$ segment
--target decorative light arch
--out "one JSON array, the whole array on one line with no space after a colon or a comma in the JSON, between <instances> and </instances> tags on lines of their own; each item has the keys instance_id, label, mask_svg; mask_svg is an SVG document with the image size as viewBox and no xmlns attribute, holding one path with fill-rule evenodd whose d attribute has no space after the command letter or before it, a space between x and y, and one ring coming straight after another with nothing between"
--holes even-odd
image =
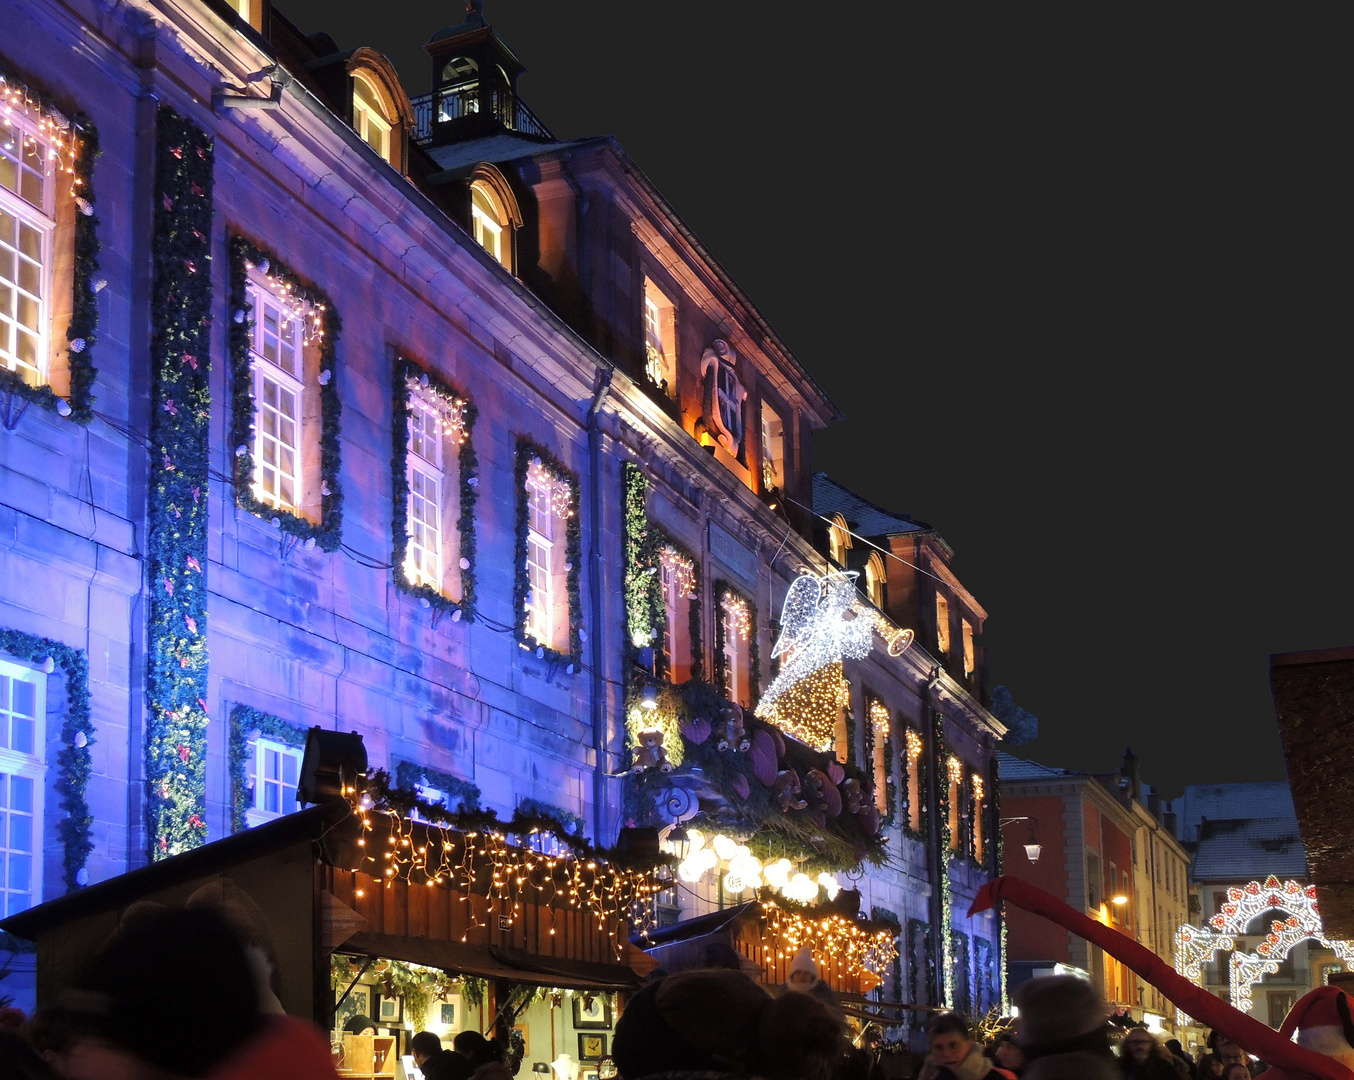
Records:
<instances>
[{"instance_id":1,"label":"decorative light arch","mask_svg":"<svg viewBox=\"0 0 1354 1080\"><path fill-rule=\"evenodd\" d=\"M1287 919L1271 921L1269 934L1253 953L1233 953L1229 960L1229 980L1232 1005L1248 1012L1252 1003L1252 987L1266 975L1278 972L1278 962L1286 958L1296 944L1311 937L1330 949L1354 970L1354 942L1326 938L1319 914L1315 886L1305 886L1291 879L1282 883L1272 874L1263 883L1255 880L1240 888L1230 887L1221 911L1209 920L1209 929L1183 925L1177 930L1176 968L1183 976L1202 986L1201 966L1219 951L1234 951L1236 937L1246 935L1249 924L1269 910L1285 911ZM1191 1019L1177 1008L1177 1020L1184 1025Z\"/></svg>"}]
</instances>

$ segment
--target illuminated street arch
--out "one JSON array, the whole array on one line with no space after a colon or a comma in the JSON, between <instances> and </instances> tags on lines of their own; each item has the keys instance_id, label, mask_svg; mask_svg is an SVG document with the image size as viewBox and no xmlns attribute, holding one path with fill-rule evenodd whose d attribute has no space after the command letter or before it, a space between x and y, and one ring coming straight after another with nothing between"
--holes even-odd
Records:
<instances>
[{"instance_id":1,"label":"illuminated street arch","mask_svg":"<svg viewBox=\"0 0 1354 1080\"><path fill-rule=\"evenodd\" d=\"M1221 911L1210 919L1208 928L1182 926L1177 930L1176 970L1197 985L1202 985L1201 968L1219 951L1234 951L1236 937L1246 935L1249 924L1269 910L1283 911L1287 918L1271 920L1269 936L1257 946L1255 953L1233 953L1229 960L1229 980L1232 1005L1246 1013L1252 1005L1252 987L1267 974L1277 973L1278 965L1298 942L1311 938L1330 949L1349 967L1354 970L1354 942L1326 938L1318 911L1315 886L1304 886L1293 880L1281 882L1272 874L1262 883L1254 880L1241 888L1229 888ZM1184 1025L1190 1018L1177 1008L1177 1019Z\"/></svg>"}]
</instances>

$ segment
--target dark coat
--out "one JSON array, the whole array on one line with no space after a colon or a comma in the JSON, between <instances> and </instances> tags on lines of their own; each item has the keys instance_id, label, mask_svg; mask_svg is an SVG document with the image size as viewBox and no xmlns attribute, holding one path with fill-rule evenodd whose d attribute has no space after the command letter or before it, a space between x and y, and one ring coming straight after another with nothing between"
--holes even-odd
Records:
<instances>
[{"instance_id":1,"label":"dark coat","mask_svg":"<svg viewBox=\"0 0 1354 1080\"><path fill-rule=\"evenodd\" d=\"M468 1058L450 1049L444 1049L425 1060L420 1070L425 1080L469 1080L473 1072L473 1067Z\"/></svg>"}]
</instances>

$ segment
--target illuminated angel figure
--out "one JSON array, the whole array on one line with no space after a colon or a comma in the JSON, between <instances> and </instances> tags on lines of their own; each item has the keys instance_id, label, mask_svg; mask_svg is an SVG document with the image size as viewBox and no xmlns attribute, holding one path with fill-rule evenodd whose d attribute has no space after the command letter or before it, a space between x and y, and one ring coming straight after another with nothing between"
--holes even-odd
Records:
<instances>
[{"instance_id":1,"label":"illuminated angel figure","mask_svg":"<svg viewBox=\"0 0 1354 1080\"><path fill-rule=\"evenodd\" d=\"M854 583L857 572L830 572L824 577L805 572L790 585L782 610L781 633L771 654L782 659L780 671L756 707L755 714L780 728L783 732L819 750L829 750L833 746L838 718L846 702L847 686L843 674L843 658L862 659L870 653L876 629L888 642L889 655L899 655L912 643L913 631L895 629L880 615L860 602Z\"/></svg>"}]
</instances>

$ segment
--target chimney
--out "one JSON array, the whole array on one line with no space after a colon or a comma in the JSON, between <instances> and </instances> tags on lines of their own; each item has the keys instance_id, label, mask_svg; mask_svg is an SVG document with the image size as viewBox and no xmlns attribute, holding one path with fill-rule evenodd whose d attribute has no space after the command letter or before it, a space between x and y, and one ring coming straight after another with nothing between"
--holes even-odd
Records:
<instances>
[{"instance_id":1,"label":"chimney","mask_svg":"<svg viewBox=\"0 0 1354 1080\"><path fill-rule=\"evenodd\" d=\"M1128 780L1128 786L1127 795L1134 800L1141 801L1142 795L1141 769L1139 759L1130 748L1126 748L1120 768L1121 775Z\"/></svg>"}]
</instances>

